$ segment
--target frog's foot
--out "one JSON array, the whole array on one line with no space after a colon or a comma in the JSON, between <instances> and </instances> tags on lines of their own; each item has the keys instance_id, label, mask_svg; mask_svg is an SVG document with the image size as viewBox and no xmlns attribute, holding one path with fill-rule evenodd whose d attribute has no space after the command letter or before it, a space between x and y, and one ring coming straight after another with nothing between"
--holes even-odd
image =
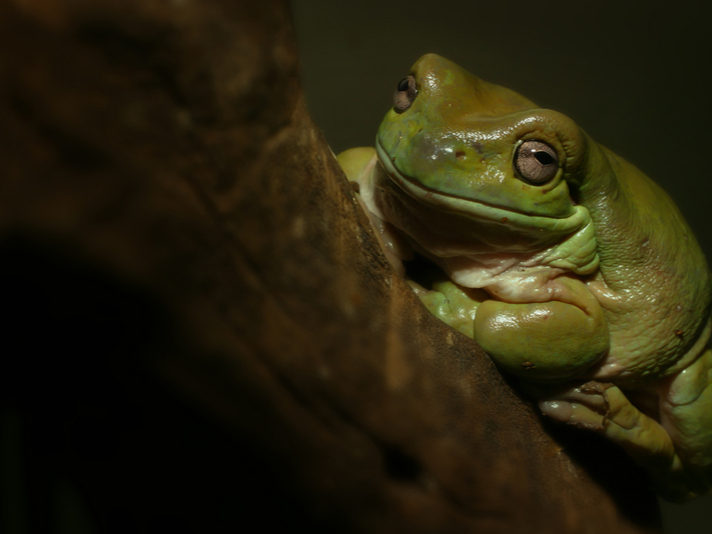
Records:
<instances>
[{"instance_id":1,"label":"frog's foot","mask_svg":"<svg viewBox=\"0 0 712 534\"><path fill-rule=\"evenodd\" d=\"M556 420L575 426L595 431L621 446L638 463L649 470L661 471L670 469L675 460L675 450L671 438L662 426L652 418L644 414L630 402L619 388L613 384L590 381L582 385L558 391L546 398L540 398L539 406L544 414Z\"/></svg>"},{"instance_id":2,"label":"frog's foot","mask_svg":"<svg viewBox=\"0 0 712 534\"><path fill-rule=\"evenodd\" d=\"M670 435L662 425L652 417L640 411L625 395L618 387L612 384L591 381L579 386L560 390L546 397L539 396L539 407L545 415L568 424L595 431L621 446L635 462L641 466L649 475L651 482L662 496L671 501L684 501L706 491L691 479L676 451L675 445Z\"/></svg>"}]
</instances>

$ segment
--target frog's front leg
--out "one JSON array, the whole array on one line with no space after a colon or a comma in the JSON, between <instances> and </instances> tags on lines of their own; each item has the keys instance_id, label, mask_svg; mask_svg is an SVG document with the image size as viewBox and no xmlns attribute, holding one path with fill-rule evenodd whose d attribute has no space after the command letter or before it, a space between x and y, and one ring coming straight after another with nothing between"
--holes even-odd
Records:
<instances>
[{"instance_id":1,"label":"frog's front leg","mask_svg":"<svg viewBox=\"0 0 712 534\"><path fill-rule=\"evenodd\" d=\"M609 347L608 326L600 306L581 280L563 277L551 283L556 300L541 302L513 303L499 300L487 300L478 307L474 325L474 338L499 366L509 372L536 381L558 381L576 376L592 366L605 355Z\"/></svg>"},{"instance_id":2,"label":"frog's front leg","mask_svg":"<svg viewBox=\"0 0 712 534\"><path fill-rule=\"evenodd\" d=\"M480 289L467 288L457 285L444 275L438 279L432 282L432 290L425 289L419 284L412 280L408 281L414 291L421 301L430 312L448 325L469 337L474 338L473 326L476 314L480 304L489 298L486 292Z\"/></svg>"},{"instance_id":3,"label":"frog's front leg","mask_svg":"<svg viewBox=\"0 0 712 534\"><path fill-rule=\"evenodd\" d=\"M659 388L658 413L646 414L633 404L616 385L593 382L560 391L545 398L540 397L539 406L546 415L558 420L595 431L618 444L649 474L651 481L661 495L668 500L681 502L708 492L712 486L712 350L708 349L688 368L667 379Z\"/></svg>"}]
</instances>

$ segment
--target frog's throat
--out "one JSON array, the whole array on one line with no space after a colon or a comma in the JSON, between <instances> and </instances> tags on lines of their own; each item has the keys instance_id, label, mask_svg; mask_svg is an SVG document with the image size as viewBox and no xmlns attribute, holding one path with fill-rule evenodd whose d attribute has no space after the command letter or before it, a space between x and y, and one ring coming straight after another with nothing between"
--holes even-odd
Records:
<instances>
[{"instance_id":1,"label":"frog's throat","mask_svg":"<svg viewBox=\"0 0 712 534\"><path fill-rule=\"evenodd\" d=\"M581 205L574 205L574 214L564 218L534 216L482 203L475 200L456 197L428 189L402 174L395 166L392 160L377 139L376 146L378 159L389 178L406 193L415 199L426 204L445 207L448 211L471 217L488 220L500 225L505 220L507 226L533 232L544 232L563 236L558 244L543 251L536 255L539 263L563 269L581 275L591 274L597 270L599 263L594 226L588 209Z\"/></svg>"}]
</instances>

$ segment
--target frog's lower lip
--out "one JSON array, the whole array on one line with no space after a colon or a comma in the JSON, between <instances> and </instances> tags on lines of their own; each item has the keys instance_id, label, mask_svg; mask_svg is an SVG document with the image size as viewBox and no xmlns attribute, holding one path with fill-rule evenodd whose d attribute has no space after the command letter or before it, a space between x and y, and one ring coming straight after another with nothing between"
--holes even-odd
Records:
<instances>
[{"instance_id":1,"label":"frog's lower lip","mask_svg":"<svg viewBox=\"0 0 712 534\"><path fill-rule=\"evenodd\" d=\"M383 148L377 138L376 147L379 160L387 174L398 186L411 196L431 205L445 208L449 211L459 213L470 217L489 220L510 226L518 226L530 228L534 227L545 228L551 227L552 222L566 220L549 217L532 215L484 203L480 201L447 194L426 187L416 180L401 173L395 165L393 160Z\"/></svg>"}]
</instances>

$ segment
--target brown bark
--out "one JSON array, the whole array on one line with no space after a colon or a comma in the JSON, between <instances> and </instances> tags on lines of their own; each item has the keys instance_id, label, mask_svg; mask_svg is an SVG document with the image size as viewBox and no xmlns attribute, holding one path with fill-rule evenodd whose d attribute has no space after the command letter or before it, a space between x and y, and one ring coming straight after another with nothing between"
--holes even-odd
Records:
<instances>
[{"instance_id":1,"label":"brown bark","mask_svg":"<svg viewBox=\"0 0 712 534\"><path fill-rule=\"evenodd\" d=\"M658 510L639 473L618 450L586 432L547 425L475 344L430 316L385 261L343 175L303 106L288 8L283 1L0 0L0 248L5 294L3 398L20 416L27 451L28 508L33 528L44 531L36 512L55 498L52 480L66 480L80 490L100 531L161 530L208 532L274 527L286 532L457 532L638 533L658 531Z\"/></svg>"}]
</instances>

